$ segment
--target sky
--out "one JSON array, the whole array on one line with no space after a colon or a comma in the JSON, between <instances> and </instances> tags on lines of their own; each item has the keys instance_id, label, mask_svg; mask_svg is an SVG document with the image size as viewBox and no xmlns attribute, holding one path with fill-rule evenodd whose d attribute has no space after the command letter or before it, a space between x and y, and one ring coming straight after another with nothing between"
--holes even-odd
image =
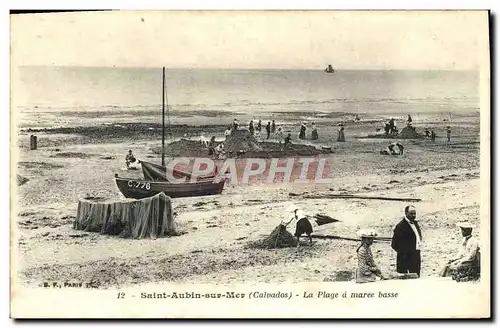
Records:
<instances>
[{"instance_id":1,"label":"sky","mask_svg":"<svg viewBox=\"0 0 500 328\"><path fill-rule=\"evenodd\" d=\"M449 11L392 12L388 11L295 11L242 11L238 12L180 11L123 11L119 12L104 12L41 14L11 16L11 63L16 66L46 65L69 66L107 66L187 68L242 68L311 69L324 68L328 63L338 69L479 69L488 63L488 15L486 11L465 12Z\"/></svg>"}]
</instances>

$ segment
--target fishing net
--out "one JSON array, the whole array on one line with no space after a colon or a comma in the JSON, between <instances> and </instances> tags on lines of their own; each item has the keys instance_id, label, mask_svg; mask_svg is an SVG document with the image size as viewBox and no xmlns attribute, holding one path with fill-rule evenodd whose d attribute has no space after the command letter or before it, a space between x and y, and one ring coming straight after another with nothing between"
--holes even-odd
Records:
<instances>
[{"instance_id":1,"label":"fishing net","mask_svg":"<svg viewBox=\"0 0 500 328\"><path fill-rule=\"evenodd\" d=\"M399 132L398 137L398 138L403 139L422 139L425 137L424 136L418 133L414 127L410 126L406 126Z\"/></svg>"},{"instance_id":2,"label":"fishing net","mask_svg":"<svg viewBox=\"0 0 500 328\"><path fill-rule=\"evenodd\" d=\"M99 232L103 234L116 235L125 238L132 238L141 239L147 237L155 239L159 237L178 235L177 227L173 215L171 199L162 192L152 197L136 200L129 199L121 201L112 201L99 198L86 198L79 201L77 215L73 227L77 230L82 230L92 232Z\"/></svg>"},{"instance_id":3,"label":"fishing net","mask_svg":"<svg viewBox=\"0 0 500 328\"><path fill-rule=\"evenodd\" d=\"M251 242L249 246L255 248L262 248L266 249L279 248L292 247L297 246L297 241L295 237L291 233L286 230L286 226L280 223L270 234L270 235L261 240L257 241Z\"/></svg>"}]
</instances>

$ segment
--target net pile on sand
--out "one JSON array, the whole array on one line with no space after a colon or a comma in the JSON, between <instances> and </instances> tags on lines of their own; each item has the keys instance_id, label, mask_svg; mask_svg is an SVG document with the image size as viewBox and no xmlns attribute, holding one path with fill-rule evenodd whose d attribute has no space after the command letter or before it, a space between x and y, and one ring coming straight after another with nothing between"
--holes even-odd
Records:
<instances>
[{"instance_id":1,"label":"net pile on sand","mask_svg":"<svg viewBox=\"0 0 500 328\"><path fill-rule=\"evenodd\" d=\"M229 152L235 153L241 151L246 151L244 152L253 151L261 151L263 150L254 136L247 130L234 130L227 138L224 143L224 151Z\"/></svg>"},{"instance_id":2,"label":"net pile on sand","mask_svg":"<svg viewBox=\"0 0 500 328\"><path fill-rule=\"evenodd\" d=\"M203 157L208 155L208 149L198 140L180 139L169 144L165 146L165 154L170 157ZM151 151L156 154L162 154L162 146L151 148Z\"/></svg>"},{"instance_id":3,"label":"net pile on sand","mask_svg":"<svg viewBox=\"0 0 500 328\"><path fill-rule=\"evenodd\" d=\"M100 198L86 198L79 201L78 206L77 215L73 225L73 229L94 232L99 232L103 234L116 235L125 238L133 238L140 239L146 237L154 238L167 236L178 235L177 227L173 215L171 199L162 192L152 197L136 200L129 199L121 201L113 201Z\"/></svg>"},{"instance_id":4,"label":"net pile on sand","mask_svg":"<svg viewBox=\"0 0 500 328\"><path fill-rule=\"evenodd\" d=\"M398 138L405 139L422 139L425 137L424 136L418 133L414 127L410 126L406 126L399 132L398 137Z\"/></svg>"},{"instance_id":5,"label":"net pile on sand","mask_svg":"<svg viewBox=\"0 0 500 328\"><path fill-rule=\"evenodd\" d=\"M406 126L397 134L371 134L367 136L361 137L358 138L362 139L366 138L373 139L424 139L425 136L417 132L415 128L410 126Z\"/></svg>"},{"instance_id":6,"label":"net pile on sand","mask_svg":"<svg viewBox=\"0 0 500 328\"><path fill-rule=\"evenodd\" d=\"M270 234L270 235L261 240L252 242L248 245L255 248L262 248L266 249L279 248L292 247L297 246L297 241L295 237L291 233L286 230L286 226L280 223Z\"/></svg>"}]
</instances>

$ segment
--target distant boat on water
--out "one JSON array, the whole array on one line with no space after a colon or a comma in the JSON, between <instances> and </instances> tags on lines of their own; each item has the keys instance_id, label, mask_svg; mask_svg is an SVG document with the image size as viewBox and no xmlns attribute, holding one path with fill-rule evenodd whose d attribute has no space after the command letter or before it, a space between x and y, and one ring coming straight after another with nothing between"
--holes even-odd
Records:
<instances>
[{"instance_id":1,"label":"distant boat on water","mask_svg":"<svg viewBox=\"0 0 500 328\"><path fill-rule=\"evenodd\" d=\"M327 73L334 73L335 71L332 66L333 65L328 65L327 69L326 67L324 71Z\"/></svg>"}]
</instances>

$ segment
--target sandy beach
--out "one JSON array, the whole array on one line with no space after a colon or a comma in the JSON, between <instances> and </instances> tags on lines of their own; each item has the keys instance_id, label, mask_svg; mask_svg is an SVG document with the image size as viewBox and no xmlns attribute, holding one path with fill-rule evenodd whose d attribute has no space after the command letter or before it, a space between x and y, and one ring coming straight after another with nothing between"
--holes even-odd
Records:
<instances>
[{"instance_id":1,"label":"sandy beach","mask_svg":"<svg viewBox=\"0 0 500 328\"><path fill-rule=\"evenodd\" d=\"M92 279L100 281L102 288L161 282L231 283L244 282L306 282L335 280L335 272L353 271L357 263L355 241L314 239L312 247L305 243L299 248L264 250L249 247L249 243L263 238L279 224L292 203L309 213L326 214L340 221L318 227L314 233L356 238L357 229L368 227L376 229L381 236L391 237L394 226L402 217L407 202L358 199L307 199L302 196L343 192L361 195L421 198L421 202L415 203L424 238L422 278L434 277L451 254L455 253L461 237L454 223L466 220L479 226L480 185L479 178L479 116L470 115L448 122L435 118L413 124L420 133L426 128L436 129L438 137L434 143L429 140L402 140L406 152L404 156L386 156L378 154L391 140L363 138L380 127L379 119L363 119L359 122L346 122L346 143L335 142L336 124L342 117L324 118L317 122L320 137L314 144L332 146L333 153L327 156L333 167L333 183L326 185L227 185L221 195L173 199L173 206L182 235L168 238L134 240L74 230L72 226L79 199L88 195L123 199L112 178L116 172L122 176L142 177L142 171L126 171L124 160L127 149L133 149L137 158L160 164L160 156L150 151L161 144L161 134L154 122L141 124L118 118L113 122L97 122L89 115L78 116L78 124L63 129L29 130L25 123L19 133L18 146L19 151L18 173L30 180L18 188L15 246L20 254L16 259L21 280L32 287L46 281L85 281ZM388 242L377 242L373 247L375 260L384 272L395 273L395 253ZM174 138L180 138L186 131L222 138L226 125L202 125L173 128ZM29 137L32 133L38 135L38 151L29 151ZM292 133L295 143L299 126L284 124L284 130ZM289 114L285 121L301 122L301 114ZM452 141L447 143L444 131L448 124L452 129ZM309 132L305 144L313 144Z\"/></svg>"}]
</instances>

